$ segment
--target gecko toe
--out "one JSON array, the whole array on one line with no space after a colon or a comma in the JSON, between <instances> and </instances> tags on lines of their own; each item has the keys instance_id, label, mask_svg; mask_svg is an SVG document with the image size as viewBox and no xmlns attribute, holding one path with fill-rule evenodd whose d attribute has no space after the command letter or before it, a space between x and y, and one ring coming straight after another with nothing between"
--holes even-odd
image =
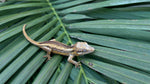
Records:
<instances>
[{"instance_id":1,"label":"gecko toe","mask_svg":"<svg viewBox=\"0 0 150 84\"><path fill-rule=\"evenodd\" d=\"M47 58L46 62L50 60L51 58L51 56L47 55L43 56L43 57Z\"/></svg>"},{"instance_id":2,"label":"gecko toe","mask_svg":"<svg viewBox=\"0 0 150 84\"><path fill-rule=\"evenodd\" d=\"M78 61L75 65L75 68L80 68L81 63L79 62Z\"/></svg>"}]
</instances>

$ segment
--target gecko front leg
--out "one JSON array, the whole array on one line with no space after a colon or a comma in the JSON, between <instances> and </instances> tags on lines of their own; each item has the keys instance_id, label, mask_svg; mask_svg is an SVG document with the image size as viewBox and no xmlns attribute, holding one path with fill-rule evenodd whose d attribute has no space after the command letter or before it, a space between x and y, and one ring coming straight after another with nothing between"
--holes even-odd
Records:
<instances>
[{"instance_id":1,"label":"gecko front leg","mask_svg":"<svg viewBox=\"0 0 150 84\"><path fill-rule=\"evenodd\" d=\"M77 67L82 64L79 63L81 62L77 62L73 60L74 55L70 54L68 58L68 62L72 63L73 64Z\"/></svg>"}]
</instances>

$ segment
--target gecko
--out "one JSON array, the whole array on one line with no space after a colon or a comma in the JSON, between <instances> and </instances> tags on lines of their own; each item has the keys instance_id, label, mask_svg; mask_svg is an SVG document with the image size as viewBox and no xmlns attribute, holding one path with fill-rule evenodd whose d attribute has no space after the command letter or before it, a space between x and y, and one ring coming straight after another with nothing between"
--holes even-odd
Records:
<instances>
[{"instance_id":1,"label":"gecko","mask_svg":"<svg viewBox=\"0 0 150 84\"><path fill-rule=\"evenodd\" d=\"M25 30L26 24L23 26L22 32L23 30L23 34L28 41L42 49L46 51L48 53L44 56L42 57L46 57L48 61L49 60L51 59L51 53L53 53L65 56L69 56L67 60L69 62L73 64L77 67L81 65L81 63L79 62L74 61L73 59L76 55L77 56L88 54L94 52L95 49L89 45L88 46L87 42L78 42L75 44L70 46L65 44L58 41L55 40L57 39L53 39L48 41L42 42L38 42L31 39L27 34Z\"/></svg>"}]
</instances>

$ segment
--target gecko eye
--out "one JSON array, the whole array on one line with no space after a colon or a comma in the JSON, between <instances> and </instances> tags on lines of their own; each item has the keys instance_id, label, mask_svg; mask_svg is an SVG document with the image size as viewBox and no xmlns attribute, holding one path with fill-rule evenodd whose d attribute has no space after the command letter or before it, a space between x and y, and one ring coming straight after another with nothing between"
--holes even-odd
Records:
<instances>
[{"instance_id":1,"label":"gecko eye","mask_svg":"<svg viewBox=\"0 0 150 84\"><path fill-rule=\"evenodd\" d=\"M84 52L82 51L84 50L80 49L76 52Z\"/></svg>"},{"instance_id":2,"label":"gecko eye","mask_svg":"<svg viewBox=\"0 0 150 84\"><path fill-rule=\"evenodd\" d=\"M83 52L86 52L88 50L84 49Z\"/></svg>"}]
</instances>

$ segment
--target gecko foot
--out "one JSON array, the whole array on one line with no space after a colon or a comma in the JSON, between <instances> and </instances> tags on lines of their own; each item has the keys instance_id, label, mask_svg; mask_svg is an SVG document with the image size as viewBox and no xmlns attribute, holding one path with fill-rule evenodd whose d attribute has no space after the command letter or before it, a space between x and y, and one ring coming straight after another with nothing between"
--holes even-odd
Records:
<instances>
[{"instance_id":1,"label":"gecko foot","mask_svg":"<svg viewBox=\"0 0 150 84\"><path fill-rule=\"evenodd\" d=\"M42 56L48 59L45 61L49 61L51 58L51 56L49 55L44 55L46 56Z\"/></svg>"},{"instance_id":2,"label":"gecko foot","mask_svg":"<svg viewBox=\"0 0 150 84\"><path fill-rule=\"evenodd\" d=\"M81 64L82 63L78 62L75 64L75 68L79 68L79 67Z\"/></svg>"}]
</instances>

